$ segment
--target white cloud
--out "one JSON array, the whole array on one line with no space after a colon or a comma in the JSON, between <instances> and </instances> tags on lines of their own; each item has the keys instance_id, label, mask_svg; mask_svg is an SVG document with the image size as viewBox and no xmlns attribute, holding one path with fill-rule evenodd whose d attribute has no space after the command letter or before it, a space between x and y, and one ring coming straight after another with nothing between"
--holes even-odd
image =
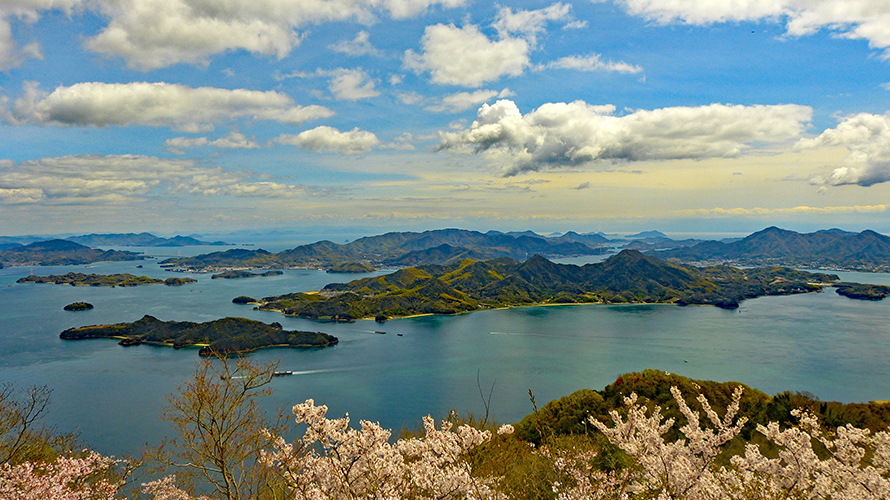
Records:
<instances>
[{"instance_id":1,"label":"white cloud","mask_svg":"<svg viewBox=\"0 0 890 500\"><path fill-rule=\"evenodd\" d=\"M407 92L403 93L398 93L396 97L398 98L401 103L411 105L420 103L424 100L423 96L415 92Z\"/></svg>"},{"instance_id":2,"label":"white cloud","mask_svg":"<svg viewBox=\"0 0 890 500\"><path fill-rule=\"evenodd\" d=\"M187 131L211 130L214 123L239 118L276 121L289 124L300 124L305 121L332 116L333 112L327 108L315 105L303 107L295 105L290 96L274 91L231 90L206 87L194 88L176 84L142 82L123 84L112 84L93 82L58 87L51 93L42 92L33 85L26 86L22 96L13 103L12 119L20 123L26 122L47 125L78 126L116 126L139 125L158 127L170 127Z\"/></svg>"},{"instance_id":3,"label":"white cloud","mask_svg":"<svg viewBox=\"0 0 890 500\"><path fill-rule=\"evenodd\" d=\"M514 95L509 89L505 89L499 92L492 90L479 90L472 92L460 92L445 97L437 104L426 108L428 111L450 113L458 113L474 107L486 102L493 98L498 97L502 98Z\"/></svg>"},{"instance_id":4,"label":"white cloud","mask_svg":"<svg viewBox=\"0 0 890 500\"><path fill-rule=\"evenodd\" d=\"M224 137L211 141L205 137L192 138L182 137L173 138L166 140L164 144L167 149L177 154L184 154L184 149L198 148L206 146L225 149L256 149L262 147L255 140L233 130L231 133Z\"/></svg>"},{"instance_id":5,"label":"white cloud","mask_svg":"<svg viewBox=\"0 0 890 500\"><path fill-rule=\"evenodd\" d=\"M332 21L354 21L371 24L379 12L400 18L416 15L433 5L453 7L465 4L464 0L312 0L236 0L218 1L196 0L99 0L100 10L110 21L99 33L87 41L87 46L93 51L110 56L123 56L130 67L145 70L157 69L179 63L206 64L211 56L231 50L240 50L281 58L287 55L301 43L302 37L296 30L314 24Z\"/></svg>"},{"instance_id":6,"label":"white cloud","mask_svg":"<svg viewBox=\"0 0 890 500\"><path fill-rule=\"evenodd\" d=\"M719 104L696 107L679 107L637 111L624 116L615 116L613 105L594 106L581 101L545 104L524 116L512 101L501 100L492 105L483 105L470 128L456 132L441 132L440 149L485 152L491 161L502 167L506 175L564 165L579 165L599 160L643 160L690 159L738 156L762 143L779 143L800 137L812 114L810 107L794 105L762 106L731 106Z\"/></svg>"},{"instance_id":7,"label":"white cloud","mask_svg":"<svg viewBox=\"0 0 890 500\"><path fill-rule=\"evenodd\" d=\"M380 52L369 42L369 32L362 30L357 35L355 39L350 41L343 41L330 46L332 50L355 57L370 55L377 56Z\"/></svg>"},{"instance_id":8,"label":"white cloud","mask_svg":"<svg viewBox=\"0 0 890 500\"><path fill-rule=\"evenodd\" d=\"M642 67L622 62L602 61L597 53L587 56L570 56L561 58L546 64L539 65L534 68L538 71L552 69L565 69L590 72L595 71L607 71L632 74L639 73L643 71Z\"/></svg>"},{"instance_id":9,"label":"white cloud","mask_svg":"<svg viewBox=\"0 0 890 500\"><path fill-rule=\"evenodd\" d=\"M878 115L861 113L843 119L836 128L827 130L815 138L799 140L797 149L808 149L829 146L843 146L849 150L850 154L844 161L844 165L835 168L828 179L817 179L816 182L834 185L854 185L867 186L890 181L890 114Z\"/></svg>"},{"instance_id":10,"label":"white cloud","mask_svg":"<svg viewBox=\"0 0 890 500\"><path fill-rule=\"evenodd\" d=\"M257 182L249 180L252 174L245 172L229 171L216 167L199 167L194 160L174 160L147 156L127 155L75 155L0 165L0 203L11 204L43 203L48 204L75 204L116 203L168 193L209 196L220 195L274 197L300 197L312 192L312 188L271 182Z\"/></svg>"},{"instance_id":11,"label":"white cloud","mask_svg":"<svg viewBox=\"0 0 890 500\"><path fill-rule=\"evenodd\" d=\"M400 19L414 16L424 11L434 5L441 5L446 8L453 8L460 7L469 3L469 0L384 0L384 4L386 8L394 18Z\"/></svg>"},{"instance_id":12,"label":"white cloud","mask_svg":"<svg viewBox=\"0 0 890 500\"><path fill-rule=\"evenodd\" d=\"M885 49L885 57L890 57L890 3L883 0L712 0L707 2L692 0L615 0L630 13L664 24L676 22L699 25L736 21L757 21L767 19L785 19L787 34L793 36L810 35L822 29L833 31L846 38L867 40L873 48Z\"/></svg>"},{"instance_id":13,"label":"white cloud","mask_svg":"<svg viewBox=\"0 0 890 500\"><path fill-rule=\"evenodd\" d=\"M519 10L515 13L508 7L502 7L499 11L493 26L499 33L502 39L512 35L517 35L527 40L534 47L537 42L537 35L543 31L547 23L553 21L570 21L571 5L556 3L546 8L534 10Z\"/></svg>"},{"instance_id":14,"label":"white cloud","mask_svg":"<svg viewBox=\"0 0 890 500\"><path fill-rule=\"evenodd\" d=\"M406 51L403 61L406 67L419 74L429 71L433 83L471 87L477 87L506 75L519 76L529 64L529 43L523 39L506 37L498 41L492 41L473 24L460 28L453 25L437 24L426 28L421 41L422 53L418 54L411 50Z\"/></svg>"},{"instance_id":15,"label":"white cloud","mask_svg":"<svg viewBox=\"0 0 890 500\"><path fill-rule=\"evenodd\" d=\"M331 76L329 88L330 92L339 100L356 100L378 96L381 94L375 88L375 82L371 80L367 73L360 69L350 69L340 68L325 73Z\"/></svg>"},{"instance_id":16,"label":"white cloud","mask_svg":"<svg viewBox=\"0 0 890 500\"><path fill-rule=\"evenodd\" d=\"M310 73L298 71L280 78L304 78L323 77L330 78L328 90L333 94L336 99L343 100L356 100L379 96L380 92L375 89L376 83L362 68L353 69L343 68L337 68L329 70L319 68L314 72Z\"/></svg>"},{"instance_id":17,"label":"white cloud","mask_svg":"<svg viewBox=\"0 0 890 500\"><path fill-rule=\"evenodd\" d=\"M350 131L342 132L334 128L326 126L321 126L316 128L302 132L296 135L286 134L277 137L274 141L281 144L297 146L315 152L332 152L344 154L360 154L368 152L381 143L373 133L356 128Z\"/></svg>"}]
</instances>

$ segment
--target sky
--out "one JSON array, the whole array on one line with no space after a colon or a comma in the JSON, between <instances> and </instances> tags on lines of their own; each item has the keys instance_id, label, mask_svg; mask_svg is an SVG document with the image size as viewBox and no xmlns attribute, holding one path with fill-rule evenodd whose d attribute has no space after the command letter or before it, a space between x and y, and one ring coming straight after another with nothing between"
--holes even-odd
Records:
<instances>
[{"instance_id":1,"label":"sky","mask_svg":"<svg viewBox=\"0 0 890 500\"><path fill-rule=\"evenodd\" d=\"M605 0L485 2L466 0L0 0L0 235L141 232L187 234L279 228L360 228L369 232L452 227L507 230L633 232L654 229L677 235L749 233L773 225L803 232L827 228L890 230L890 0Z\"/></svg>"}]
</instances>

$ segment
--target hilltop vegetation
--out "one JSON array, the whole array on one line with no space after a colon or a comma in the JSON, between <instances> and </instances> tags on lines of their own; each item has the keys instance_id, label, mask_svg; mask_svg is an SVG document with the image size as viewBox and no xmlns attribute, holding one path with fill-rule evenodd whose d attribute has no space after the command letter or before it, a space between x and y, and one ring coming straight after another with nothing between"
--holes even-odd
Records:
<instances>
[{"instance_id":1,"label":"hilltop vegetation","mask_svg":"<svg viewBox=\"0 0 890 500\"><path fill-rule=\"evenodd\" d=\"M33 275L18 279L16 283L66 284L73 286L115 286L126 287L159 284L170 286L178 286L198 281L194 279L176 277L164 279L157 279L144 276L137 276L127 273L107 275L75 273L60 275L38 276Z\"/></svg>"},{"instance_id":2,"label":"hilltop vegetation","mask_svg":"<svg viewBox=\"0 0 890 500\"><path fill-rule=\"evenodd\" d=\"M175 348L202 345L198 355L207 356L215 353L222 354L249 352L260 348L277 346L288 347L323 347L338 343L338 338L319 332L295 331L284 331L279 323L268 324L243 318L225 318L203 323L165 321L146 315L141 319L131 323L87 326L65 330L59 337L65 340L77 340L99 338L112 338L121 339L120 344L126 346L137 345L145 343L169 346Z\"/></svg>"},{"instance_id":3,"label":"hilltop vegetation","mask_svg":"<svg viewBox=\"0 0 890 500\"><path fill-rule=\"evenodd\" d=\"M105 251L91 248L71 241L57 239L33 243L28 245L17 246L0 251L0 264L11 266L40 265L70 265L87 264L104 261L117 261L140 260L145 259L142 255L134 252L110 250Z\"/></svg>"},{"instance_id":4,"label":"hilltop vegetation","mask_svg":"<svg viewBox=\"0 0 890 500\"><path fill-rule=\"evenodd\" d=\"M538 255L521 264L507 257L485 261L466 260L448 265L432 265L403 269L387 275L357 280L346 284L329 284L318 293L294 293L261 299L259 308L307 318L345 320L373 317L395 317L419 314L450 314L485 309L540 304L602 303L643 303L710 304L736 308L740 300L765 295L779 295L820 291L819 283L832 283L838 276L804 272L786 268L737 269L726 266L716 266L703 269L675 264L626 249L602 263L580 266L554 263Z\"/></svg>"}]
</instances>

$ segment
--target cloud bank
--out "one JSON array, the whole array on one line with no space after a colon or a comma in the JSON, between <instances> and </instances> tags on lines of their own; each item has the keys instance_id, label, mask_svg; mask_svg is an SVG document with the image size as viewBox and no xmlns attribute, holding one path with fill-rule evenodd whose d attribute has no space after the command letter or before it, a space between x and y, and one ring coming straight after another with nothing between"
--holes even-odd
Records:
<instances>
[{"instance_id":1,"label":"cloud bank","mask_svg":"<svg viewBox=\"0 0 890 500\"><path fill-rule=\"evenodd\" d=\"M304 107L296 105L288 95L273 91L231 90L207 87L194 88L178 84L141 82L122 84L92 82L58 87L51 93L42 92L33 85L27 86L21 97L15 101L7 118L17 123L31 123L62 126L118 126L139 125L157 127L171 127L178 130L193 131L206 130L218 122L239 118L276 121L281 123L298 125L305 121L332 116L333 112L326 107L314 105Z\"/></svg>"},{"instance_id":2,"label":"cloud bank","mask_svg":"<svg viewBox=\"0 0 890 500\"><path fill-rule=\"evenodd\" d=\"M28 204L32 203L63 204L125 203L137 198L163 193L210 196L223 195L274 198L307 196L312 190L306 187L270 182L250 181L251 173L201 167L193 160L179 160L137 155L72 155L17 163L0 161L0 204Z\"/></svg>"},{"instance_id":3,"label":"cloud bank","mask_svg":"<svg viewBox=\"0 0 890 500\"><path fill-rule=\"evenodd\" d=\"M789 36L801 36L810 35L822 29L833 31L845 38L867 40L872 47L884 50L884 58L890 58L890 2L879 0L711 0L707 1L691 0L616 0L627 12L663 24L678 22L696 25L736 21L785 20L786 31Z\"/></svg>"},{"instance_id":4,"label":"cloud bank","mask_svg":"<svg viewBox=\"0 0 890 500\"><path fill-rule=\"evenodd\" d=\"M560 166L575 166L599 160L624 160L629 161L709 158L738 156L760 144L779 143L799 138L811 118L812 108L797 105L751 106L714 104L697 107L678 107L638 111L622 116L614 115L615 107L611 105L597 106L580 101L569 103L548 103L523 116L513 101L501 100L492 105L485 104L479 109L477 118L469 128L455 132L441 132L440 150L483 152L508 175Z\"/></svg>"}]
</instances>

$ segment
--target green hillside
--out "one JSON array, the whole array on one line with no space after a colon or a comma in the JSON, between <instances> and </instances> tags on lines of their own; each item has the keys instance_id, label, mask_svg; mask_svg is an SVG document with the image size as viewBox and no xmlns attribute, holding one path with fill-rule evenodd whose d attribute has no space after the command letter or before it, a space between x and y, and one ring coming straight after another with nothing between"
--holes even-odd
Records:
<instances>
[{"instance_id":1,"label":"green hillside","mask_svg":"<svg viewBox=\"0 0 890 500\"><path fill-rule=\"evenodd\" d=\"M837 281L837 276L805 272L786 268L737 269L726 266L703 268L683 266L645 255L633 250L625 250L602 263L580 266L554 263L537 255L522 263L507 258L479 261L469 259L446 265L431 265L403 269L387 275L361 279L343 284L330 284L317 293L295 293L264 298L259 303L259 309L280 311L285 314L315 319L351 320L370 317L396 317L423 314L451 314L476 310L542 304L599 303L646 303L709 304L730 308L737 307L740 300L765 295L779 295L820 291L822 285Z\"/></svg>"}]
</instances>

